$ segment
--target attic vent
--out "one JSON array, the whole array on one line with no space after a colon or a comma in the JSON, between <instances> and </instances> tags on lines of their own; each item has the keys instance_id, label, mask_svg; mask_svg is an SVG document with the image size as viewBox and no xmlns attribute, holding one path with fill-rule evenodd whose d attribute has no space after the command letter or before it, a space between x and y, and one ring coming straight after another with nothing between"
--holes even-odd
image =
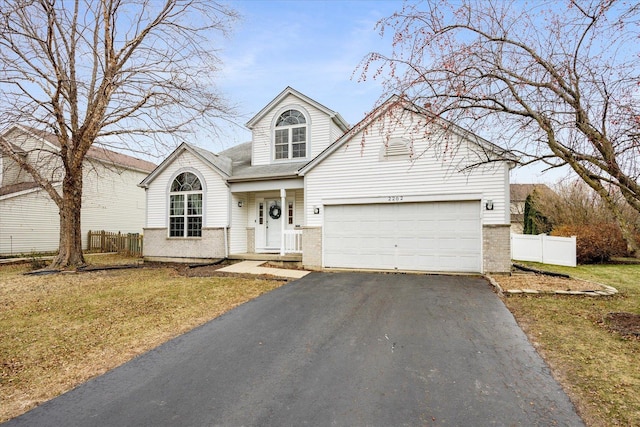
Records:
<instances>
[{"instance_id":1,"label":"attic vent","mask_svg":"<svg viewBox=\"0 0 640 427\"><path fill-rule=\"evenodd\" d=\"M381 160L401 160L410 159L412 154L411 146L409 141L401 138L392 138L387 144L383 146L381 153Z\"/></svg>"}]
</instances>

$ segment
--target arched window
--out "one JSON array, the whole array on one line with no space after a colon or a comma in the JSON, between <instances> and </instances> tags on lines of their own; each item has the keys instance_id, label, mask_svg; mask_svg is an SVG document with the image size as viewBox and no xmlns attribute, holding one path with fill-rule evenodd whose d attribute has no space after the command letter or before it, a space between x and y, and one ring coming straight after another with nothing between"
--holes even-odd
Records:
<instances>
[{"instance_id":1,"label":"arched window","mask_svg":"<svg viewBox=\"0 0 640 427\"><path fill-rule=\"evenodd\" d=\"M281 159L306 158L307 154L307 123L304 115L300 112L296 110L287 110L279 116L275 124L274 147L274 155L276 160Z\"/></svg>"},{"instance_id":2,"label":"arched window","mask_svg":"<svg viewBox=\"0 0 640 427\"><path fill-rule=\"evenodd\" d=\"M202 185L196 175L190 172L185 172L178 175L171 184L169 200L169 237L202 237L203 198Z\"/></svg>"}]
</instances>

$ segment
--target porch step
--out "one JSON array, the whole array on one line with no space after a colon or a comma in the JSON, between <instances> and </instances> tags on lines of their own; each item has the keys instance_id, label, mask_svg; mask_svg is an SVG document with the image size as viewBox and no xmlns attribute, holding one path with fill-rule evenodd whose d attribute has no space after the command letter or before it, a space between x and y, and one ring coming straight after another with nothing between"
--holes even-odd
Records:
<instances>
[{"instance_id":1,"label":"porch step","mask_svg":"<svg viewBox=\"0 0 640 427\"><path fill-rule=\"evenodd\" d=\"M260 253L241 253L237 254L230 254L227 259L243 260L266 261L272 261L295 262L302 262L302 254L290 254L282 255L278 254Z\"/></svg>"}]
</instances>

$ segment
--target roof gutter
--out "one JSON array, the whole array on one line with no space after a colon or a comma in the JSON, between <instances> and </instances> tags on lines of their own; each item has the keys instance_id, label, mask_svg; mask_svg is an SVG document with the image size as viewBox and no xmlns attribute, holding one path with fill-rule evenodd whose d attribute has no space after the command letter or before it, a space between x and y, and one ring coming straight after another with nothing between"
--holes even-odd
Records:
<instances>
[{"instance_id":1,"label":"roof gutter","mask_svg":"<svg viewBox=\"0 0 640 427\"><path fill-rule=\"evenodd\" d=\"M226 182L233 183L247 182L264 181L268 181L272 180L283 179L300 178L300 176L297 172L293 174L283 175L262 176L246 177L228 178Z\"/></svg>"}]
</instances>

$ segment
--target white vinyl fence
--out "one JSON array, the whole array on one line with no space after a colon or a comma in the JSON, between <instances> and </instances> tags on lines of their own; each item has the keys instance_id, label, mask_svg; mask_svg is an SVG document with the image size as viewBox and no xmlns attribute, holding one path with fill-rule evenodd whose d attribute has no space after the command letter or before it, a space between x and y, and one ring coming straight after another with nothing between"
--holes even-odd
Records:
<instances>
[{"instance_id":1,"label":"white vinyl fence","mask_svg":"<svg viewBox=\"0 0 640 427\"><path fill-rule=\"evenodd\" d=\"M547 264L551 264L576 267L576 236L564 237L548 236L544 234L535 235L511 234L511 258L514 260L539 262Z\"/></svg>"}]
</instances>

